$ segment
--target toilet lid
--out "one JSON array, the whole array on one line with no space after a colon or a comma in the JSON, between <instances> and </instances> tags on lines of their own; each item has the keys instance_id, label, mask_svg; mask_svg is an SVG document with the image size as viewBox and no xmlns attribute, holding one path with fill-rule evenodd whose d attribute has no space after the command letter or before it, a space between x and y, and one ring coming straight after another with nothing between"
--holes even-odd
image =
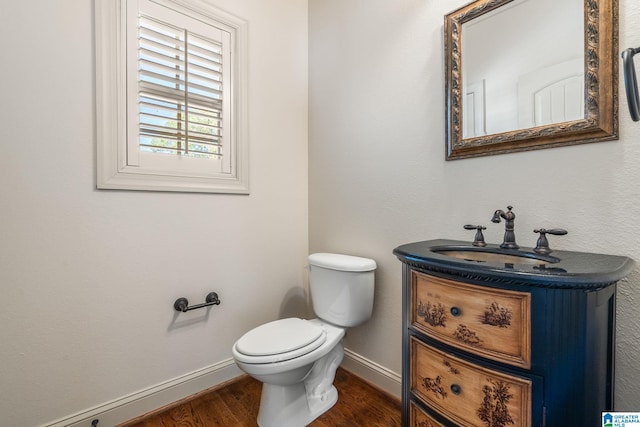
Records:
<instances>
[{"instance_id":1,"label":"toilet lid","mask_svg":"<svg viewBox=\"0 0 640 427\"><path fill-rule=\"evenodd\" d=\"M236 349L241 353L248 356L265 356L291 352L309 346L309 352L321 345L324 340L316 343L321 338L326 336L323 332L322 327L302 319L296 318L289 318L270 322L257 327L243 335L236 343ZM316 346L310 346L312 344Z\"/></svg>"}]
</instances>

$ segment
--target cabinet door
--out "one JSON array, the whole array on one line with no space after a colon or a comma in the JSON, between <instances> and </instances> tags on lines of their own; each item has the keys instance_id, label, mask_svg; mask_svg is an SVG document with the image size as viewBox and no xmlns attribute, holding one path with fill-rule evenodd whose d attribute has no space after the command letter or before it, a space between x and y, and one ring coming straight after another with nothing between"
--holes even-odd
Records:
<instances>
[{"instance_id":1,"label":"cabinet door","mask_svg":"<svg viewBox=\"0 0 640 427\"><path fill-rule=\"evenodd\" d=\"M411 302L410 322L413 328L440 341L474 354L522 368L530 368L531 360L530 340L531 316L530 312L531 298L529 293L477 286L440 278L412 271Z\"/></svg>"},{"instance_id":2,"label":"cabinet door","mask_svg":"<svg viewBox=\"0 0 640 427\"><path fill-rule=\"evenodd\" d=\"M412 337L410 343L410 391L428 406L458 425L468 427L505 427L512 426L531 427L532 405L532 380L485 368L436 349Z\"/></svg>"}]
</instances>

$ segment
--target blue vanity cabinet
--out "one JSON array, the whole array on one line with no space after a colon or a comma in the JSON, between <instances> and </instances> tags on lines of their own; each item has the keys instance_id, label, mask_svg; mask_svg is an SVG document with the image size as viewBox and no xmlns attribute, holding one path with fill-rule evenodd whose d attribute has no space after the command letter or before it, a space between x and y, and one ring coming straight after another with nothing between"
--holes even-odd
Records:
<instances>
[{"instance_id":1,"label":"blue vanity cabinet","mask_svg":"<svg viewBox=\"0 0 640 427\"><path fill-rule=\"evenodd\" d=\"M417 252L424 245L399 247L394 252L403 264L403 365L402 378L403 426L420 427L447 426L485 427L592 427L601 426L601 412L613 409L616 283L633 269L634 262L626 257L601 256L599 266L605 274L583 276L573 274L566 268L558 268L553 274L570 272L560 280L533 270L524 274L514 265L470 267L456 262L433 260L429 252Z\"/></svg>"}]
</instances>

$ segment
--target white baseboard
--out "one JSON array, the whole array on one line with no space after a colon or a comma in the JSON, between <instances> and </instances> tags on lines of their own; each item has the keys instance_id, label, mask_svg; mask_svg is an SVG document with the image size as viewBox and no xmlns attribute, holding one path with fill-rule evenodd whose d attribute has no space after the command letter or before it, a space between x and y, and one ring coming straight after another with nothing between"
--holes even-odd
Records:
<instances>
[{"instance_id":1,"label":"white baseboard","mask_svg":"<svg viewBox=\"0 0 640 427\"><path fill-rule=\"evenodd\" d=\"M388 393L399 398L401 397L401 376L398 374L354 352L345 347L343 361L341 365L344 369L349 371L359 376Z\"/></svg>"},{"instance_id":2,"label":"white baseboard","mask_svg":"<svg viewBox=\"0 0 640 427\"><path fill-rule=\"evenodd\" d=\"M237 366L232 358L173 379L83 411L41 426L42 427L91 427L92 420L99 419L97 427L112 427L207 389L236 377L243 373Z\"/></svg>"},{"instance_id":3,"label":"white baseboard","mask_svg":"<svg viewBox=\"0 0 640 427\"><path fill-rule=\"evenodd\" d=\"M93 420L99 420L97 427L112 427L170 404L244 374L231 358L221 362L139 391L131 394L40 426L41 427L90 427ZM401 377L397 374L372 361L365 358L346 348L341 367L359 376L387 392L399 398L401 394Z\"/></svg>"}]
</instances>

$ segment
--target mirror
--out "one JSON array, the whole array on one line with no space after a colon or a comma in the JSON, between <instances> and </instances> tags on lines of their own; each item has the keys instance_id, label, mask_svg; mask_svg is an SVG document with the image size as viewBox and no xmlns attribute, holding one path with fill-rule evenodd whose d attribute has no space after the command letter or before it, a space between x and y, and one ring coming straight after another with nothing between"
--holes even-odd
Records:
<instances>
[{"instance_id":1,"label":"mirror","mask_svg":"<svg viewBox=\"0 0 640 427\"><path fill-rule=\"evenodd\" d=\"M447 160L618 139L617 86L617 0L526 0L477 0L445 16L445 47L447 127Z\"/></svg>"}]
</instances>

